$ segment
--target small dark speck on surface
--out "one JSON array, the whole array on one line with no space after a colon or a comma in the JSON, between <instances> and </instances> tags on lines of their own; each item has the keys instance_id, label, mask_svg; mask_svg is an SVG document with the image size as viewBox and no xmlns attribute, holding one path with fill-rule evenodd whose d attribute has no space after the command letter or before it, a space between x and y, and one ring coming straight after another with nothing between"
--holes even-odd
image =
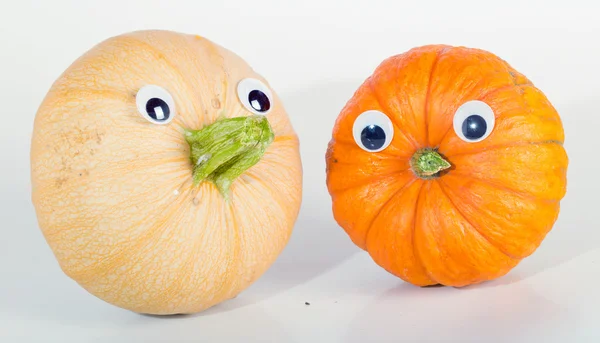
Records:
<instances>
[{"instance_id":1,"label":"small dark speck on surface","mask_svg":"<svg viewBox=\"0 0 600 343\"><path fill-rule=\"evenodd\" d=\"M338 163L338 160L336 159L333 160L334 163Z\"/></svg>"},{"instance_id":2,"label":"small dark speck on surface","mask_svg":"<svg viewBox=\"0 0 600 343\"><path fill-rule=\"evenodd\" d=\"M305 305L309 306L311 304L309 302L305 302Z\"/></svg>"}]
</instances>

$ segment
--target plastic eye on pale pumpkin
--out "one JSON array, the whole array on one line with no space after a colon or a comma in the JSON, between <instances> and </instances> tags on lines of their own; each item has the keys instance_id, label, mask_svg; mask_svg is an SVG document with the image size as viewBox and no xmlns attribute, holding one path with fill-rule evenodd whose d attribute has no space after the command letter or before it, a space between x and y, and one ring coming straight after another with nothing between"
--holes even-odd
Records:
<instances>
[{"instance_id":1,"label":"plastic eye on pale pumpkin","mask_svg":"<svg viewBox=\"0 0 600 343\"><path fill-rule=\"evenodd\" d=\"M141 88L136 95L136 103L139 113L146 119L152 123L157 124L167 124L172 121L175 115L175 104L173 99L169 92L159 86L153 85L148 85Z\"/></svg>"},{"instance_id":2,"label":"plastic eye on pale pumpkin","mask_svg":"<svg viewBox=\"0 0 600 343\"><path fill-rule=\"evenodd\" d=\"M267 86L259 80L251 78L247 78L240 81L237 88L237 94L240 101L246 109L255 114L260 115L266 115L272 107L272 96L271 92Z\"/></svg>"},{"instance_id":3,"label":"plastic eye on pale pumpkin","mask_svg":"<svg viewBox=\"0 0 600 343\"><path fill-rule=\"evenodd\" d=\"M390 119L382 112L374 110L370 110L364 112L357 117L353 125L353 136L356 143L363 150L370 152L379 152L387 148L393 139L394 131L393 125Z\"/></svg>"},{"instance_id":4,"label":"plastic eye on pale pumpkin","mask_svg":"<svg viewBox=\"0 0 600 343\"><path fill-rule=\"evenodd\" d=\"M494 113L490 106L484 102L476 100L472 100L461 105L455 113L453 121L453 127L456 134L464 141L472 143L482 141L490 135L494 127L495 121Z\"/></svg>"}]
</instances>

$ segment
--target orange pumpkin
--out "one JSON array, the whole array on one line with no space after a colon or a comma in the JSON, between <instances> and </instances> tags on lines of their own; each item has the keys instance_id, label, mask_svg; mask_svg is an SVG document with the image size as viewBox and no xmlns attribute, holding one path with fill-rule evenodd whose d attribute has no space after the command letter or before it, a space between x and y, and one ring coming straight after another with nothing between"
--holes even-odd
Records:
<instances>
[{"instance_id":1,"label":"orange pumpkin","mask_svg":"<svg viewBox=\"0 0 600 343\"><path fill-rule=\"evenodd\" d=\"M564 133L559 115L544 94L506 62L489 52L471 48L434 45L420 47L385 60L359 88L337 118L327 153L327 186L332 198L334 217L356 245L367 251L376 263L391 273L410 283L421 286L438 284L459 287L501 277L536 250L553 226L559 213L559 203L565 194L568 157L563 147Z\"/></svg>"}]
</instances>

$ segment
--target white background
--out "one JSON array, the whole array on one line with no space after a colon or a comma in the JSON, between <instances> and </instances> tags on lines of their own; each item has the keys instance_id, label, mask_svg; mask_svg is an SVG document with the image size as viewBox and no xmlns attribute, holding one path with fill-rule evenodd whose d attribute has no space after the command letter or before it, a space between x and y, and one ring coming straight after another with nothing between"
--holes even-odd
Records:
<instances>
[{"instance_id":1,"label":"white background","mask_svg":"<svg viewBox=\"0 0 600 343\"><path fill-rule=\"evenodd\" d=\"M599 142L600 60L600 25L597 1L482 1L331 1L327 0L153 1L1 1L0 10L0 219L0 342L166 342L189 341L216 342L390 342L451 341L474 342L598 342L600 338L598 282L600 278ZM203 35L240 55L269 80L283 100L301 140L305 180L303 209L288 247L265 276L237 298L198 315L161 318L140 315L116 308L86 293L60 271L37 226L30 199L29 148L34 113L51 84L74 59L100 41L117 34L140 29L165 29ZM563 117L569 158L568 190L559 220L538 251L502 279L463 289L443 288L417 288L404 283L376 266L365 253L356 248L333 220L326 188L324 155L336 115L361 82L386 57L432 42L483 48L499 55L528 77L548 96Z\"/></svg>"}]
</instances>

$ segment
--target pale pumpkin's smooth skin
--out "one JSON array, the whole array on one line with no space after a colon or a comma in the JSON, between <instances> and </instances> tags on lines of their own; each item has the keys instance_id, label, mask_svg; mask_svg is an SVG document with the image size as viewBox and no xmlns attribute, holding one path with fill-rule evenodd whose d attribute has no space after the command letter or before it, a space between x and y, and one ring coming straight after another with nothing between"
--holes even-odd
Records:
<instances>
[{"instance_id":1,"label":"pale pumpkin's smooth skin","mask_svg":"<svg viewBox=\"0 0 600 343\"><path fill-rule=\"evenodd\" d=\"M236 55L201 37L162 31L144 31L122 35L102 42L76 61L54 84L37 113L31 151L33 199L42 231L65 273L94 295L117 306L138 312L156 314L192 313L201 311L236 295L260 277L282 251L290 236L301 202L302 171L297 137L279 100L273 92L272 109L266 116L276 136L260 161L233 182L227 202L210 181L193 186L189 147L184 138L184 129L197 130L222 118L253 115L238 101L236 90L238 81L249 76L267 83ZM144 119L136 110L136 92L146 84L158 85L169 91L174 98L178 114L168 125L156 125Z\"/></svg>"},{"instance_id":2,"label":"pale pumpkin's smooth skin","mask_svg":"<svg viewBox=\"0 0 600 343\"><path fill-rule=\"evenodd\" d=\"M327 185L333 201L334 216L356 245L367 251L376 263L391 273L410 283L421 286L438 284L460 287L500 277L536 250L552 227L559 213L559 202L565 194L568 159L563 147L564 133L559 115L547 99L529 80L493 54L480 50L437 45L420 47L385 60L357 91L338 117L327 154ZM494 110L495 127L490 136L480 142L473 143L462 141L452 129L452 119L459 106L470 100L483 100ZM378 153L363 151L355 142L352 135L352 126L358 115L367 110L377 110L386 114L394 124L394 137L389 147ZM410 158L421 148L436 148L453 166L435 179L423 179L416 176L410 165Z\"/></svg>"}]
</instances>

